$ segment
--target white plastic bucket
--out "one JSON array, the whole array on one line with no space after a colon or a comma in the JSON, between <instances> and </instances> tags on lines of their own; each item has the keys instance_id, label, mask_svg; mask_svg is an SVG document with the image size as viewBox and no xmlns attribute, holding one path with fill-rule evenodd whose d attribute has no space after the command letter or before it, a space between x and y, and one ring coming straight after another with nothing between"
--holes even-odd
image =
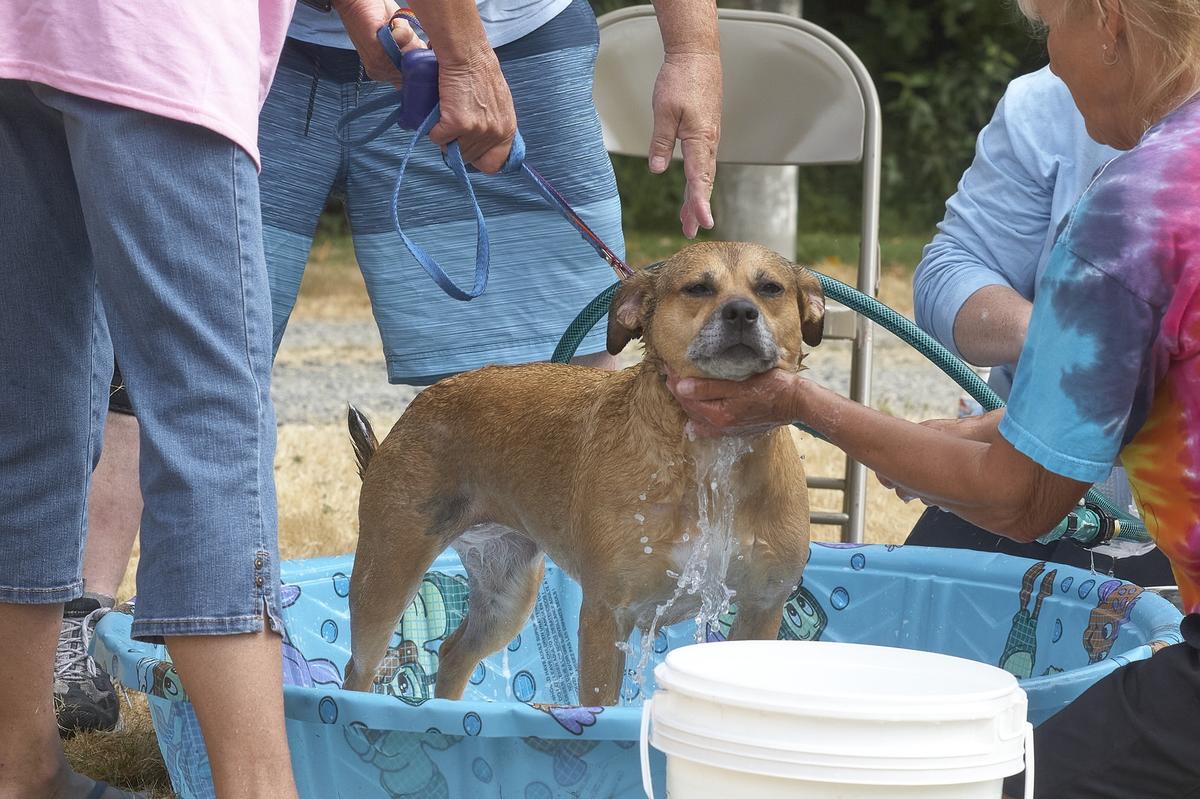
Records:
<instances>
[{"instance_id":1,"label":"white plastic bucket","mask_svg":"<svg viewBox=\"0 0 1200 799\"><path fill-rule=\"evenodd\" d=\"M658 691L644 705L641 740L644 787L651 798L648 744L666 754L668 799L727 799L738 796L759 799L1001 799L1003 779L1029 766L1025 797L1032 798L1032 727L1026 720L1026 695L1012 675L995 667L955 657L912 650L838 643L782 641L741 641L691 646L672 651L654 672Z\"/></svg>"}]
</instances>

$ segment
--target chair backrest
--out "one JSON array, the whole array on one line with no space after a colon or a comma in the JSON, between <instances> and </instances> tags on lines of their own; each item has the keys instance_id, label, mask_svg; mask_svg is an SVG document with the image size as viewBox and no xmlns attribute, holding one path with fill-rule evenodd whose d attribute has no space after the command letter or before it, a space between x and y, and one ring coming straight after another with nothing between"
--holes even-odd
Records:
<instances>
[{"instance_id":1,"label":"chair backrest","mask_svg":"<svg viewBox=\"0 0 1200 799\"><path fill-rule=\"evenodd\" d=\"M718 163L794 165L863 163L863 192L857 289L875 297L879 278L878 232L881 152L880 107L875 87L862 63L846 45L827 31L802 19L771 12L719 9L724 95ZM599 18L600 40L594 95L609 152L645 157L653 130L652 92L663 58L663 45L652 5L620 9ZM874 332L869 322L838 306L827 313L826 337L852 339L850 398L869 405ZM813 522L842 526L843 540L861 543L865 524L866 470L862 465L848 460L844 479L812 478L809 486L843 491L843 512L814 514Z\"/></svg>"}]
</instances>

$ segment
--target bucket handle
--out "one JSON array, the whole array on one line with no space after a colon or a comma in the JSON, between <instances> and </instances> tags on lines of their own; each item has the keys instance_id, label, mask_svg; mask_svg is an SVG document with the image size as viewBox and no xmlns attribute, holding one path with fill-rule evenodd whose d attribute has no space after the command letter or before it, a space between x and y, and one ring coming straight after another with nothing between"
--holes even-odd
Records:
<instances>
[{"instance_id":1,"label":"bucket handle","mask_svg":"<svg viewBox=\"0 0 1200 799\"><path fill-rule=\"evenodd\" d=\"M653 786L650 768L649 745L649 732L652 700L648 698L643 702L640 724L639 743L640 758L643 788L647 799L654 799ZM1030 799L1031 795L1027 793L1026 799Z\"/></svg>"},{"instance_id":2,"label":"bucket handle","mask_svg":"<svg viewBox=\"0 0 1200 799\"><path fill-rule=\"evenodd\" d=\"M1034 747L1034 728L1032 724L1027 722L1025 733L1025 780L1024 799L1034 799L1035 768Z\"/></svg>"}]
</instances>

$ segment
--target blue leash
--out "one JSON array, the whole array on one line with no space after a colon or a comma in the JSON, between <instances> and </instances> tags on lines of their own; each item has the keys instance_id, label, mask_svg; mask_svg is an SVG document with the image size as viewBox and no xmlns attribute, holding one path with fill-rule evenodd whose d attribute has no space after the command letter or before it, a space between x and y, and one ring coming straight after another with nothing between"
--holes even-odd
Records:
<instances>
[{"instance_id":1,"label":"blue leash","mask_svg":"<svg viewBox=\"0 0 1200 799\"><path fill-rule=\"evenodd\" d=\"M399 207L404 174L415 147L441 119L437 90L437 61L432 49L418 49L403 54L392 37L390 26L384 26L377 33L377 38L393 62L405 77L403 88L362 104L341 117L336 125L339 140L351 144L361 144L373 140L394 125L414 133L400 165L391 196L391 214L395 229L409 251L422 267L447 295L457 300L468 301L482 295L487 287L490 264L490 243L486 221L476 197L469 172L477 171L465 164L457 140L448 144L444 160L456 177L474 212L477 234L474 285L469 291L460 288L429 253L402 230ZM616 272L622 280L634 273L584 222L560 193L525 161L525 144L518 130L515 134L509 155L500 174L523 173L543 198L562 215ZM347 138L346 129L352 121L383 109L392 109L371 131L357 138ZM414 26L418 27L415 18L405 15Z\"/></svg>"}]
</instances>

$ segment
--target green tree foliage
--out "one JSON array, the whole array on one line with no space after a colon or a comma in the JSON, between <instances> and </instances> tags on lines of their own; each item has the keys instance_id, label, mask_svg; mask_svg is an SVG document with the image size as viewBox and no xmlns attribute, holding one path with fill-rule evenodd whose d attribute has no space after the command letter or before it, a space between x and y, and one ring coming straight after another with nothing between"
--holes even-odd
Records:
<instances>
[{"instance_id":1,"label":"green tree foliage","mask_svg":"<svg viewBox=\"0 0 1200 799\"><path fill-rule=\"evenodd\" d=\"M987 122L1007 83L1014 77L1046 64L1044 46L1016 9L1014 0L804 0L803 17L824 27L847 43L861 58L875 80L884 111L884 226L890 230L925 230L941 216L943 205L972 156L977 132ZM854 230L860 190L860 171L854 167L824 167L801 170L801 224L804 229ZM642 228L675 226L682 177L677 171L667 180L649 177L642 159L618 158L617 167L628 225ZM638 3L634 0L591 0L597 14ZM720 5L746 5L732 0L720 0ZM760 8L770 1L756 0Z\"/></svg>"}]
</instances>

